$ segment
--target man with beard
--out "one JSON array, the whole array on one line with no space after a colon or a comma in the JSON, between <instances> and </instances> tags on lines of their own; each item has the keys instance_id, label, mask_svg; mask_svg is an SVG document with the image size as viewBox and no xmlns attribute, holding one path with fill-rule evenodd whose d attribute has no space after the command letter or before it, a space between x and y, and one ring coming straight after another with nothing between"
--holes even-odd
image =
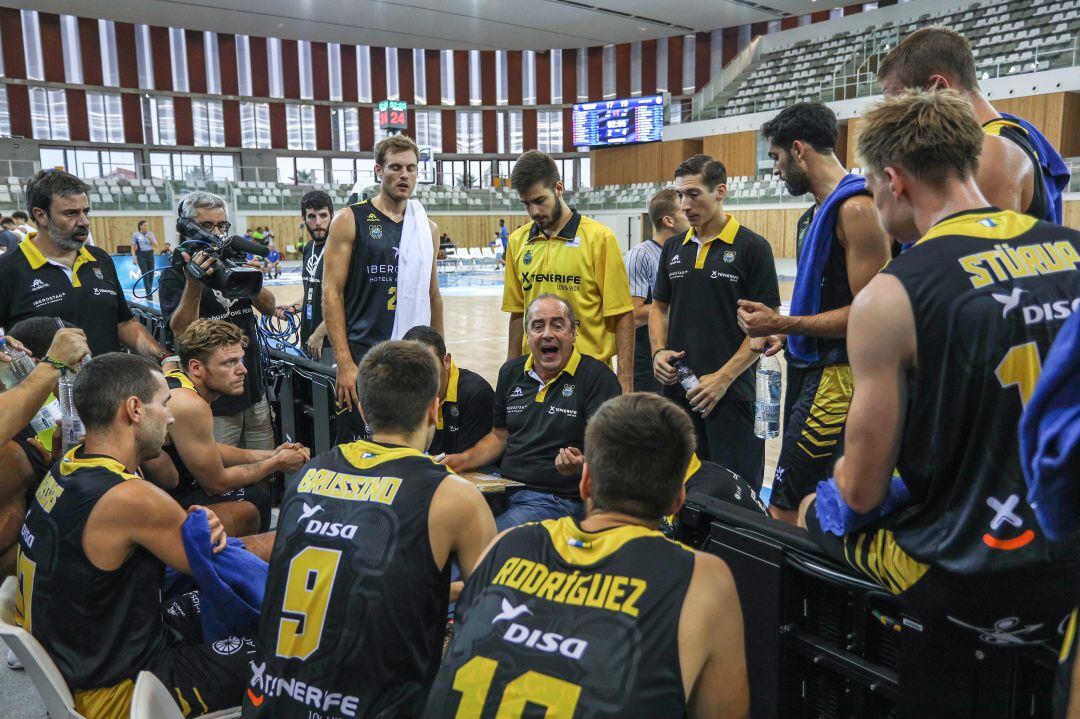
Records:
<instances>
[{"instance_id":1,"label":"man with beard","mask_svg":"<svg viewBox=\"0 0 1080 719\"><path fill-rule=\"evenodd\" d=\"M437 225L429 221L421 203L410 199L418 178L419 150L413 139L401 134L385 138L375 147L375 171L382 184L378 195L340 210L331 222L325 248L323 280L323 316L337 366L336 384L338 404L349 412L338 417L337 438L339 443L361 438L367 433L358 405L357 383L359 362L371 347L390 338L399 339L414 325L429 325L442 335L443 331L442 301L438 284L436 259L438 251Z\"/></svg>"},{"instance_id":2,"label":"man with beard","mask_svg":"<svg viewBox=\"0 0 1080 719\"><path fill-rule=\"evenodd\" d=\"M511 184L532 220L510 234L505 255L505 277L502 310L510 314L508 360L516 359L527 350L523 322L525 308L539 296L550 293L562 298L570 305L579 323L576 329L578 351L606 363L617 354L617 372L623 392L632 391L634 360L634 318L627 274L618 240L608 227L571 209L563 198L564 187L554 158L532 149L517 160L511 178Z\"/></svg>"},{"instance_id":3,"label":"man with beard","mask_svg":"<svg viewBox=\"0 0 1080 719\"><path fill-rule=\"evenodd\" d=\"M315 190L307 193L302 197L301 208L304 228L312 240L302 245L302 264L303 298L288 308L291 312L301 315L300 339L302 344L312 358L319 361L323 348L329 343L322 310L322 259L330 224L334 214L333 202L326 192Z\"/></svg>"},{"instance_id":4,"label":"man with beard","mask_svg":"<svg viewBox=\"0 0 1080 719\"><path fill-rule=\"evenodd\" d=\"M0 255L0 326L9 328L22 319L41 316L56 317L84 330L91 352L95 355L121 350L121 345L162 362L169 354L131 313L112 260L106 250L86 245L90 230L88 186L75 176L59 170L43 170L33 176L26 185L26 200L38 227L36 235L19 244L17 249Z\"/></svg>"},{"instance_id":5,"label":"man with beard","mask_svg":"<svg viewBox=\"0 0 1080 719\"><path fill-rule=\"evenodd\" d=\"M831 475L852 395L851 369L848 363L846 341L848 315L853 298L890 259L891 240L883 230L863 177L847 173L834 153L839 130L834 113L822 103L796 103L762 126L776 174L783 180L793 197L811 193L816 201L799 219L797 227L798 273L789 317L760 303L742 300L738 314L740 326L751 337L775 336L767 352L774 354L787 336L788 391L786 396L783 443L775 475L771 503L773 516L794 524L800 501Z\"/></svg>"}]
</instances>

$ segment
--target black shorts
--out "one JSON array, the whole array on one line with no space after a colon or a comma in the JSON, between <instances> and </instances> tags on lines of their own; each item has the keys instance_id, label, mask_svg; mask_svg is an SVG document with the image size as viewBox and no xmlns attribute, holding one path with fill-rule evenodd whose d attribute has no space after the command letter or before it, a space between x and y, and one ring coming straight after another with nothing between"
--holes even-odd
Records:
<instances>
[{"instance_id":1,"label":"black shorts","mask_svg":"<svg viewBox=\"0 0 1080 719\"><path fill-rule=\"evenodd\" d=\"M341 406L335 418L335 444L350 443L359 440L370 438L370 430L366 424L358 406L351 410ZM364 356L371 347L367 345L349 343L350 353L355 363L359 365Z\"/></svg>"},{"instance_id":2,"label":"black shorts","mask_svg":"<svg viewBox=\"0 0 1080 719\"><path fill-rule=\"evenodd\" d=\"M788 366L788 380L785 404L783 441L775 473L770 503L782 509L797 509L802 499L816 491L817 483L828 479L841 452L843 433L852 394L852 376L849 364L834 364L821 367L803 369Z\"/></svg>"},{"instance_id":3,"label":"black shorts","mask_svg":"<svg viewBox=\"0 0 1080 719\"><path fill-rule=\"evenodd\" d=\"M199 614L199 596L197 592L182 595L172 602L165 605L163 614L166 626L175 641L146 669L158 677L169 690L185 716L194 716L238 706L242 703L244 691L252 671L251 663L256 658L254 638L232 637L212 642L204 642Z\"/></svg>"},{"instance_id":4,"label":"black shorts","mask_svg":"<svg viewBox=\"0 0 1080 719\"><path fill-rule=\"evenodd\" d=\"M812 538L826 553L900 598L913 619L903 621L903 650L900 662L901 693L898 719L932 717L944 719L979 717L990 713L984 704L1004 678L1011 676L1007 668L995 674L995 667L1011 667L1020 653L1033 662L1051 666L1065 639L1080 580L1080 564L1077 560L991 574L961 575L922 563L906 553L896 542L889 518L853 534L840 537L823 531L818 523L815 500L807 512L807 528ZM1045 671L1047 696L1053 685L1052 671Z\"/></svg>"},{"instance_id":5,"label":"black shorts","mask_svg":"<svg viewBox=\"0 0 1080 719\"><path fill-rule=\"evenodd\" d=\"M208 493L196 483L184 488L180 488L169 492L185 510L192 505L198 505L209 506L229 502L247 501L254 505L259 512L261 532L268 531L271 514L271 494L268 480L264 480L256 484L218 494L212 494Z\"/></svg>"}]
</instances>

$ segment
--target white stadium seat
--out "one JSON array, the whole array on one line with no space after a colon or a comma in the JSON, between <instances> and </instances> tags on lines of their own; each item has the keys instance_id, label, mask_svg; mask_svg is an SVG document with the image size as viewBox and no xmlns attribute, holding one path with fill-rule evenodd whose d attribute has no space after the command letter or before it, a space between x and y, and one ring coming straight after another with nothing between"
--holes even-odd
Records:
<instances>
[{"instance_id":1,"label":"white stadium seat","mask_svg":"<svg viewBox=\"0 0 1080 719\"><path fill-rule=\"evenodd\" d=\"M130 715L130 719L184 719L171 694L161 681L153 674L143 670L138 675L133 694ZM239 706L234 708L200 716L203 719L232 719L240 716L241 710Z\"/></svg>"}]
</instances>

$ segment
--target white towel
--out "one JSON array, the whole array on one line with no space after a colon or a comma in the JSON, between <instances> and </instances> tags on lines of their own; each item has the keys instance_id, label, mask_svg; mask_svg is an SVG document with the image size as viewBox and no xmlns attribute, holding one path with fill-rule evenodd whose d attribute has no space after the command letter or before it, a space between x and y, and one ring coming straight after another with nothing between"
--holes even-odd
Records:
<instances>
[{"instance_id":1,"label":"white towel","mask_svg":"<svg viewBox=\"0 0 1080 719\"><path fill-rule=\"evenodd\" d=\"M430 324L431 314L429 289L434 258L433 242L430 223L423 205L418 200L410 199L407 205L399 248L397 282L396 307L392 339L399 339L413 326Z\"/></svg>"}]
</instances>

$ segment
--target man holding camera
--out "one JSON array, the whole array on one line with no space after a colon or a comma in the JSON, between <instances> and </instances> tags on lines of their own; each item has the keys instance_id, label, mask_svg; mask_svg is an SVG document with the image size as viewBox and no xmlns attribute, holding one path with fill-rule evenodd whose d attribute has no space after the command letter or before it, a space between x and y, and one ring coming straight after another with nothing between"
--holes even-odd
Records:
<instances>
[{"instance_id":1,"label":"man holding camera","mask_svg":"<svg viewBox=\"0 0 1080 719\"><path fill-rule=\"evenodd\" d=\"M256 322L253 308L266 315L280 315L273 294L264 286L249 297L228 297L222 291L207 286L216 270L213 265L220 260L206 248L191 254L180 246L174 253L172 266L162 273L159 288L159 300L162 313L173 335L178 336L196 319L225 319L240 327L249 340L244 355L244 364L247 369L244 392L236 396L224 396L213 402L214 434L217 442L246 449L274 449L275 443L270 412L263 383L263 369L258 349ZM223 199L211 193L196 191L184 196L178 208L179 220L190 219L203 231L222 239L228 237L231 226L227 219L226 207Z\"/></svg>"}]
</instances>

